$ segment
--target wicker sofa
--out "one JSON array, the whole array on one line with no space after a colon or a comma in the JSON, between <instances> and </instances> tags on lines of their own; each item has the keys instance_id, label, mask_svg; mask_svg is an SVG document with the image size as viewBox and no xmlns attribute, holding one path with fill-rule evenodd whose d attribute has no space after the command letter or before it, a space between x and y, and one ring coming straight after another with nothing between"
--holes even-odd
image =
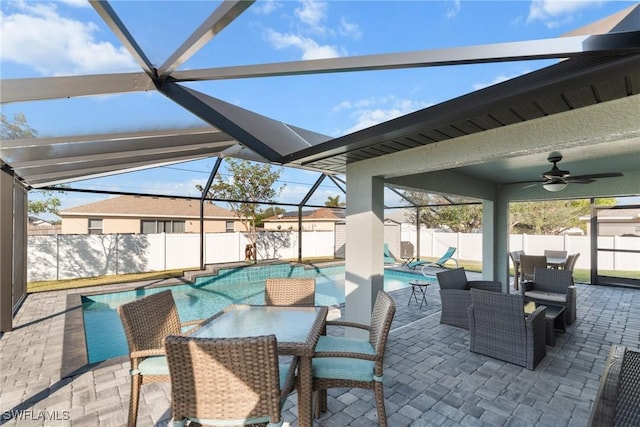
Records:
<instances>
[{"instance_id":1,"label":"wicker sofa","mask_svg":"<svg viewBox=\"0 0 640 427\"><path fill-rule=\"evenodd\" d=\"M636 426L640 425L640 351L633 351L622 345L612 345L603 373L600 380L600 385L593 406L589 423L589 427L609 427Z\"/></svg>"},{"instance_id":2,"label":"wicker sofa","mask_svg":"<svg viewBox=\"0 0 640 427\"><path fill-rule=\"evenodd\" d=\"M471 304L470 289L478 289L495 292L502 292L502 284L498 281L468 280L464 268L460 267L454 269L438 272L437 277L440 286L441 306L441 318L440 323L447 324L467 329L469 329L469 318L467 309Z\"/></svg>"},{"instance_id":3,"label":"wicker sofa","mask_svg":"<svg viewBox=\"0 0 640 427\"><path fill-rule=\"evenodd\" d=\"M525 367L533 371L536 366L546 355L545 330L545 306L539 306L531 314L525 315L523 301L520 295L498 293L472 289L471 294L472 303L468 310L470 330L470 348L472 352L478 353Z\"/></svg>"}]
</instances>

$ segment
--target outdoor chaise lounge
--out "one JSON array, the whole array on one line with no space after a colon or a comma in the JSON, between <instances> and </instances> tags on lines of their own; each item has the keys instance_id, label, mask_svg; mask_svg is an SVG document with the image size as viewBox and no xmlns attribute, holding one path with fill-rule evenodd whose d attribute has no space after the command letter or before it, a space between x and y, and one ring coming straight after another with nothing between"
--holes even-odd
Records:
<instances>
[{"instance_id":1,"label":"outdoor chaise lounge","mask_svg":"<svg viewBox=\"0 0 640 427\"><path fill-rule=\"evenodd\" d=\"M387 243L385 243L384 246L384 264L394 264L396 261L394 257L391 254Z\"/></svg>"},{"instance_id":2,"label":"outdoor chaise lounge","mask_svg":"<svg viewBox=\"0 0 640 427\"><path fill-rule=\"evenodd\" d=\"M588 427L607 427L636 426L640 425L640 404L639 400L640 394L640 352L630 350L626 346L613 344L611 348L600 381L600 385L593 405Z\"/></svg>"},{"instance_id":3,"label":"outdoor chaise lounge","mask_svg":"<svg viewBox=\"0 0 640 427\"><path fill-rule=\"evenodd\" d=\"M471 351L522 366L533 371L537 365L546 355L545 330L545 306L539 306L530 314L525 314L523 301L520 295L491 292L475 289L471 289L472 304L469 308L470 346Z\"/></svg>"},{"instance_id":4,"label":"outdoor chaise lounge","mask_svg":"<svg viewBox=\"0 0 640 427\"><path fill-rule=\"evenodd\" d=\"M441 307L441 316L440 323L447 324L467 329L469 329L469 321L468 308L471 304L471 289L480 289L495 292L502 292L502 284L498 281L488 281L476 280L468 281L464 268L462 267L444 271L437 273L438 282L440 287Z\"/></svg>"},{"instance_id":5,"label":"outdoor chaise lounge","mask_svg":"<svg viewBox=\"0 0 640 427\"><path fill-rule=\"evenodd\" d=\"M445 253L441 258L436 261L430 262L432 261L426 261L420 260L409 263L408 267L415 270L418 266L427 267L434 267L445 268L445 264L449 261L453 261L458 268L458 262L453 256L456 251L456 247L449 247Z\"/></svg>"},{"instance_id":6,"label":"outdoor chaise lounge","mask_svg":"<svg viewBox=\"0 0 640 427\"><path fill-rule=\"evenodd\" d=\"M200 338L180 336L170 336L166 338L166 349L171 382L171 410L174 426L184 426L188 421L204 425L220 426L265 424L274 427L282 425L281 407L294 385L297 358L293 358L290 364L278 364L277 341L275 335L262 336L235 338Z\"/></svg>"},{"instance_id":7,"label":"outdoor chaise lounge","mask_svg":"<svg viewBox=\"0 0 640 427\"><path fill-rule=\"evenodd\" d=\"M576 288L572 283L572 272L569 270L564 270L541 268L536 267L534 271L534 278L532 282L525 282L521 283L521 289L522 297L527 301L533 301L538 303L564 307L566 323L571 325L576 319Z\"/></svg>"}]
</instances>

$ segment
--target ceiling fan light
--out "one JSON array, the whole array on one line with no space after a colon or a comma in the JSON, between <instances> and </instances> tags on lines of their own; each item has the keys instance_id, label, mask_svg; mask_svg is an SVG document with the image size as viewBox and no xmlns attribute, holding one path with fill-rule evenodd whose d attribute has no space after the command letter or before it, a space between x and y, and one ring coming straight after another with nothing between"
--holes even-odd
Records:
<instances>
[{"instance_id":1,"label":"ceiling fan light","mask_svg":"<svg viewBox=\"0 0 640 427\"><path fill-rule=\"evenodd\" d=\"M567 187L567 183L565 182L551 182L543 184L543 188L548 191L553 192L557 192L562 190Z\"/></svg>"}]
</instances>

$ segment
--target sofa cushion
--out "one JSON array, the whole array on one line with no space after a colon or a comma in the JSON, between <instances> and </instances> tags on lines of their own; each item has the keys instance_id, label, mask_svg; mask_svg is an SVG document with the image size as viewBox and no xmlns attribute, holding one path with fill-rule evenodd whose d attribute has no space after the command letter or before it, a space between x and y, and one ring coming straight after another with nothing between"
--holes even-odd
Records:
<instances>
[{"instance_id":1,"label":"sofa cushion","mask_svg":"<svg viewBox=\"0 0 640 427\"><path fill-rule=\"evenodd\" d=\"M550 303L565 304L567 296L566 294L553 293L533 290L525 292L525 297L531 299L538 301L547 301Z\"/></svg>"}]
</instances>

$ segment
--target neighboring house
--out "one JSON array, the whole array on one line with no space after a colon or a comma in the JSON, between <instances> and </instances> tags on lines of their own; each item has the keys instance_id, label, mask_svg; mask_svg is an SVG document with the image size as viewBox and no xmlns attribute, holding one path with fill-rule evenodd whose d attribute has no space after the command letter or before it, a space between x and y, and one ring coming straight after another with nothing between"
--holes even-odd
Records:
<instances>
[{"instance_id":1,"label":"neighboring house","mask_svg":"<svg viewBox=\"0 0 640 427\"><path fill-rule=\"evenodd\" d=\"M62 219L62 234L93 234L138 233L148 234L155 233L200 233L200 202L196 200L131 196L120 196L60 211L59 215ZM232 211L206 202L204 208L204 232L227 232L242 231L241 223Z\"/></svg>"},{"instance_id":2,"label":"neighboring house","mask_svg":"<svg viewBox=\"0 0 640 427\"><path fill-rule=\"evenodd\" d=\"M56 234L60 233L61 224L54 224L50 222L40 218L33 216L29 215L28 218L27 235L41 235Z\"/></svg>"},{"instance_id":3,"label":"neighboring house","mask_svg":"<svg viewBox=\"0 0 640 427\"><path fill-rule=\"evenodd\" d=\"M302 231L334 231L336 223L344 222L345 218L345 210L338 208L331 208L327 207L314 210L302 210ZM263 225L265 230L269 230L298 231L298 211L293 211L263 219Z\"/></svg>"},{"instance_id":4,"label":"neighboring house","mask_svg":"<svg viewBox=\"0 0 640 427\"><path fill-rule=\"evenodd\" d=\"M634 208L627 208L623 209L604 209L598 211L598 236L640 236L640 209ZM580 217L581 220L586 221L587 225L587 234L590 234L590 215Z\"/></svg>"}]
</instances>

